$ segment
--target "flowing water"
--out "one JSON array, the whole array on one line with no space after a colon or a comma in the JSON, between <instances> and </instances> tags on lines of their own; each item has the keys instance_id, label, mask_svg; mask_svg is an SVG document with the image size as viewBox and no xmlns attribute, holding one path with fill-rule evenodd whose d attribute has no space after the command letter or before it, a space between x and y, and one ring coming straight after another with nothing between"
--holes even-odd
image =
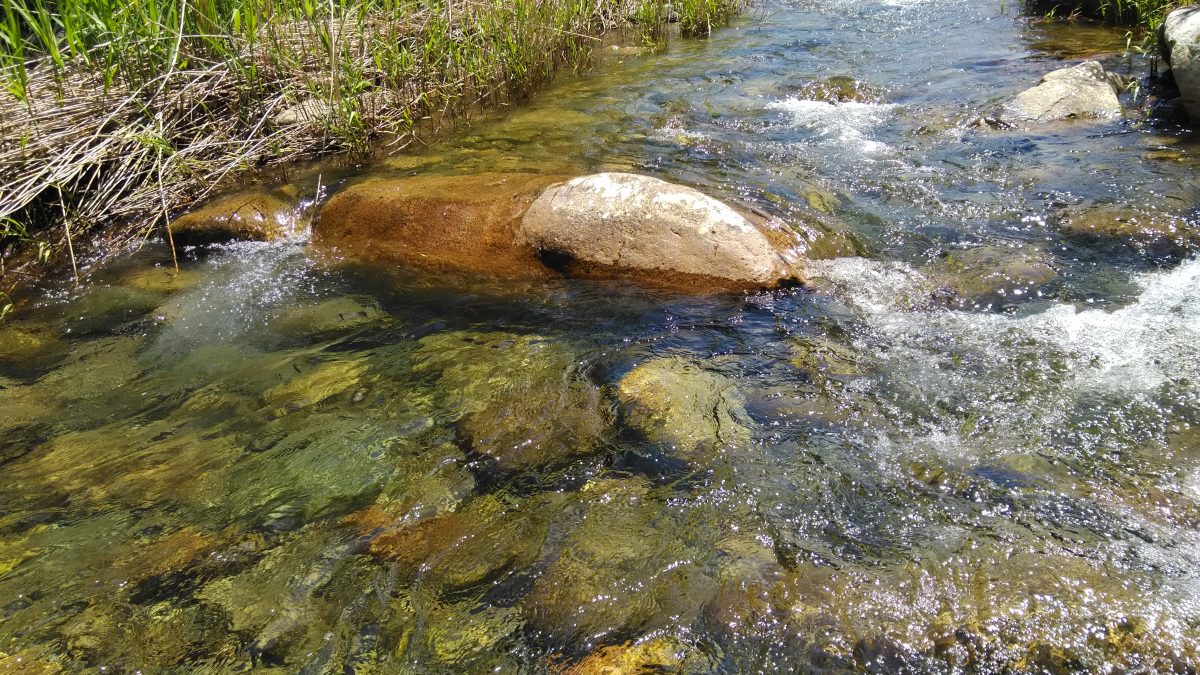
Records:
<instances>
[{"instance_id":1,"label":"flowing water","mask_svg":"<svg viewBox=\"0 0 1200 675\"><path fill-rule=\"evenodd\" d=\"M839 233L803 289L746 295L691 296L615 281L500 282L337 261L313 254L304 241L229 245L188 252L179 278L167 274L161 245L95 271L83 290L50 291L0 330L0 664L5 672L280 673L524 672L1197 672L1200 650L1200 262L1190 258L1200 186L1197 138L1168 121L1141 118L1002 131L975 122L1064 60L1097 57L1116 72L1144 73L1146 60L1125 57L1122 31L1029 22L998 2L971 0L772 0L707 41L676 41L658 55L619 50L593 72L567 79L503 119L482 122L430 150L379 162L370 174L631 170L690 184L735 203Z\"/></svg>"}]
</instances>

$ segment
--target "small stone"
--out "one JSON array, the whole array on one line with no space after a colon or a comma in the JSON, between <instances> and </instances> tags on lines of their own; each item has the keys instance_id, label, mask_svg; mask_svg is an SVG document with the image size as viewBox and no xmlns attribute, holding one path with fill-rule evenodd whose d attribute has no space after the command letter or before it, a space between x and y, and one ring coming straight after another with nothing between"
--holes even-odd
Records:
<instances>
[{"instance_id":1,"label":"small stone","mask_svg":"<svg viewBox=\"0 0 1200 675\"><path fill-rule=\"evenodd\" d=\"M331 107L327 101L313 98L309 98L286 107L275 115L271 121L275 126L285 126L314 123L324 119L330 115Z\"/></svg>"}]
</instances>

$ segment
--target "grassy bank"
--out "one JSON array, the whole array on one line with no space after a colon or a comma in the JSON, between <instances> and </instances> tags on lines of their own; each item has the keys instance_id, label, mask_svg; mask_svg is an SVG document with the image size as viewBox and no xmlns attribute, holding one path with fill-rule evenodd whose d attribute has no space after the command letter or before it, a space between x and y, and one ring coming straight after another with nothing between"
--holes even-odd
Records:
<instances>
[{"instance_id":1,"label":"grassy bank","mask_svg":"<svg viewBox=\"0 0 1200 675\"><path fill-rule=\"evenodd\" d=\"M1177 7L1193 4L1192 0L1026 0L1026 7L1028 11L1058 18L1081 17L1100 20L1110 24L1133 27L1141 27L1153 30L1158 28L1167 14Z\"/></svg>"},{"instance_id":2,"label":"grassy bank","mask_svg":"<svg viewBox=\"0 0 1200 675\"><path fill-rule=\"evenodd\" d=\"M662 40L669 19L687 36L703 35L741 10L743 0L441 0L0 0L5 6L0 21L0 261L11 274L14 251L37 249L37 259L73 260L82 237L104 231L107 246L116 248L151 234L179 210L235 179L298 159L333 152L367 153L381 136L406 141L422 121L431 128L451 124L467 110L518 101L559 69L582 66L599 34L630 26L648 41Z\"/></svg>"}]
</instances>

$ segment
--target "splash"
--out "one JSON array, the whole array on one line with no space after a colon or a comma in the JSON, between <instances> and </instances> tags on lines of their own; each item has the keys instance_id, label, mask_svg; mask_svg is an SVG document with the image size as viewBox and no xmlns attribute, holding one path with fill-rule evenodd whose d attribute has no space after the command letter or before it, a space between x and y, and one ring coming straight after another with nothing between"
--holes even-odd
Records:
<instances>
[{"instance_id":1,"label":"splash","mask_svg":"<svg viewBox=\"0 0 1200 675\"><path fill-rule=\"evenodd\" d=\"M783 111L788 114L792 125L810 132L816 143L829 146L840 146L862 154L881 154L891 151L890 146L872 137L873 131L889 121L896 106L892 104L848 101L835 103L795 98L789 98L769 104L769 108Z\"/></svg>"}]
</instances>

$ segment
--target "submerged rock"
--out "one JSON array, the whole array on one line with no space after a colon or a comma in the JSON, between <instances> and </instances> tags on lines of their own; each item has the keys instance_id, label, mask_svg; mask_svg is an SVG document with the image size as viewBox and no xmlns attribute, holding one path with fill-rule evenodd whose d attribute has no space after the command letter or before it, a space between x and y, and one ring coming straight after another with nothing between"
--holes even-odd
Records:
<instances>
[{"instance_id":1,"label":"submerged rock","mask_svg":"<svg viewBox=\"0 0 1200 675\"><path fill-rule=\"evenodd\" d=\"M1010 124L1028 125L1069 119L1088 118L1110 118L1120 116L1123 110L1117 97L1118 87L1115 78L1106 72L1098 61L1089 61L1053 71L1043 76L1038 85L1022 92L1006 105L1001 114L1003 121Z\"/></svg>"},{"instance_id":2,"label":"submerged rock","mask_svg":"<svg viewBox=\"0 0 1200 675\"><path fill-rule=\"evenodd\" d=\"M459 511L445 513L414 522L391 518L371 507L366 514L356 514L346 522L366 532L370 539L370 553L395 563L396 572L406 578L420 577L422 582L441 592L453 592L477 587L510 571L526 568L537 559L546 533L546 521L558 496L553 495L533 501L539 508L513 509L493 496L485 495L474 499Z\"/></svg>"},{"instance_id":3,"label":"submerged rock","mask_svg":"<svg viewBox=\"0 0 1200 675\"><path fill-rule=\"evenodd\" d=\"M279 316L271 320L268 325L269 329L281 335L296 338L312 338L357 329L383 320L387 315L373 298L334 297L309 304L285 308Z\"/></svg>"},{"instance_id":4,"label":"submerged rock","mask_svg":"<svg viewBox=\"0 0 1200 675\"><path fill-rule=\"evenodd\" d=\"M837 103L851 102L868 103L874 103L883 100L882 91L876 87L850 76L841 75L805 82L794 95L799 99Z\"/></svg>"},{"instance_id":5,"label":"submerged rock","mask_svg":"<svg viewBox=\"0 0 1200 675\"><path fill-rule=\"evenodd\" d=\"M1057 278L1057 271L1046 254L1034 248L1015 248L1000 246L982 246L974 248L952 251L945 254L927 270L932 278L938 282L942 288L951 292L961 306L979 307L1034 294L1042 286Z\"/></svg>"},{"instance_id":6,"label":"submerged rock","mask_svg":"<svg viewBox=\"0 0 1200 675\"><path fill-rule=\"evenodd\" d=\"M91 287L79 298L63 307L63 317L67 333L74 336L111 332L121 326L141 319L161 305L167 297L167 293L163 291L146 290L120 285Z\"/></svg>"},{"instance_id":7,"label":"submerged rock","mask_svg":"<svg viewBox=\"0 0 1200 675\"><path fill-rule=\"evenodd\" d=\"M465 176L419 176L411 178L363 181L334 195L323 207L314 229L314 243L335 248L341 253L372 260L389 259L432 267L513 277L549 275L532 251L514 244L518 221L543 188L559 179L551 176L522 173Z\"/></svg>"},{"instance_id":8,"label":"submerged rock","mask_svg":"<svg viewBox=\"0 0 1200 675\"><path fill-rule=\"evenodd\" d=\"M63 340L49 326L9 323L0 326L0 373L6 373L22 377L37 372L62 360L69 350L69 344Z\"/></svg>"},{"instance_id":9,"label":"submerged rock","mask_svg":"<svg viewBox=\"0 0 1200 675\"><path fill-rule=\"evenodd\" d=\"M746 445L751 439L750 421L735 383L724 375L705 369L700 365L681 357L670 357L651 360L634 368L619 383L618 394L627 411L630 424L641 431L652 441L669 446L684 459L700 460L729 446Z\"/></svg>"},{"instance_id":10,"label":"submerged rock","mask_svg":"<svg viewBox=\"0 0 1200 675\"><path fill-rule=\"evenodd\" d=\"M660 280L664 275L717 280L738 285L773 286L785 281L799 281L804 277L797 260L789 258L783 248L785 234L755 224L725 204L691 188L675 185L652 177L625 173L602 173L573 179L547 189L531 206L521 222L519 240L552 258L587 269L596 266L650 273Z\"/></svg>"},{"instance_id":11,"label":"submerged rock","mask_svg":"<svg viewBox=\"0 0 1200 675\"><path fill-rule=\"evenodd\" d=\"M1176 9L1168 14L1163 24L1160 39L1162 53L1171 70L1175 82L1180 92L1182 101L1189 115L1194 119L1200 120L1200 7L1190 6Z\"/></svg>"},{"instance_id":12,"label":"submerged rock","mask_svg":"<svg viewBox=\"0 0 1200 675\"><path fill-rule=\"evenodd\" d=\"M199 245L237 240L270 241L297 236L307 227L300 211L292 199L273 191L254 189L219 198L172 221L171 228L175 243L179 245Z\"/></svg>"},{"instance_id":13,"label":"submerged rock","mask_svg":"<svg viewBox=\"0 0 1200 675\"><path fill-rule=\"evenodd\" d=\"M713 665L699 655L697 650L670 637L664 636L618 645L604 647L592 653L566 671L566 675L620 675L630 673L657 673L710 672Z\"/></svg>"},{"instance_id":14,"label":"submerged rock","mask_svg":"<svg viewBox=\"0 0 1200 675\"><path fill-rule=\"evenodd\" d=\"M821 378L852 378L868 373L869 366L864 357L860 356L854 349L834 340L817 336L805 336L794 339L789 345L793 355L789 362L796 368Z\"/></svg>"},{"instance_id":15,"label":"submerged rock","mask_svg":"<svg viewBox=\"0 0 1200 675\"><path fill-rule=\"evenodd\" d=\"M169 266L144 266L131 269L120 276L117 283L121 286L137 290L167 295L191 288L197 285L204 277L203 271L197 267L183 268L178 271Z\"/></svg>"},{"instance_id":16,"label":"submerged rock","mask_svg":"<svg viewBox=\"0 0 1200 675\"><path fill-rule=\"evenodd\" d=\"M306 408L346 392L356 385L367 369L367 365L364 361L343 359L312 364L306 364L302 370L299 364L292 364L288 370L295 370L295 376L263 392L262 398L265 405L274 409L276 416Z\"/></svg>"},{"instance_id":17,"label":"submerged rock","mask_svg":"<svg viewBox=\"0 0 1200 675\"><path fill-rule=\"evenodd\" d=\"M457 419L475 451L496 461L502 470L519 470L558 464L595 451L608 425L608 415L597 387L581 373L573 353L547 338L501 333L476 333L464 331L440 333L422 338L416 356L416 372L438 373L438 399Z\"/></svg>"},{"instance_id":18,"label":"submerged rock","mask_svg":"<svg viewBox=\"0 0 1200 675\"><path fill-rule=\"evenodd\" d=\"M587 484L579 495L585 512L580 522L571 524L558 557L545 569L521 603L522 613L531 624L554 643L575 648L632 632L641 633L692 623L704 599L710 595L715 583L699 560L693 542L684 537L662 537L671 527L669 510L650 493L649 485L642 479L598 479Z\"/></svg>"},{"instance_id":19,"label":"submerged rock","mask_svg":"<svg viewBox=\"0 0 1200 675\"><path fill-rule=\"evenodd\" d=\"M1060 226L1066 233L1085 238L1122 240L1140 242L1167 241L1174 245L1183 246L1197 242L1197 235L1185 219L1158 212L1140 211L1126 206L1109 205L1105 206L1082 207L1069 210L1061 216Z\"/></svg>"}]
</instances>

